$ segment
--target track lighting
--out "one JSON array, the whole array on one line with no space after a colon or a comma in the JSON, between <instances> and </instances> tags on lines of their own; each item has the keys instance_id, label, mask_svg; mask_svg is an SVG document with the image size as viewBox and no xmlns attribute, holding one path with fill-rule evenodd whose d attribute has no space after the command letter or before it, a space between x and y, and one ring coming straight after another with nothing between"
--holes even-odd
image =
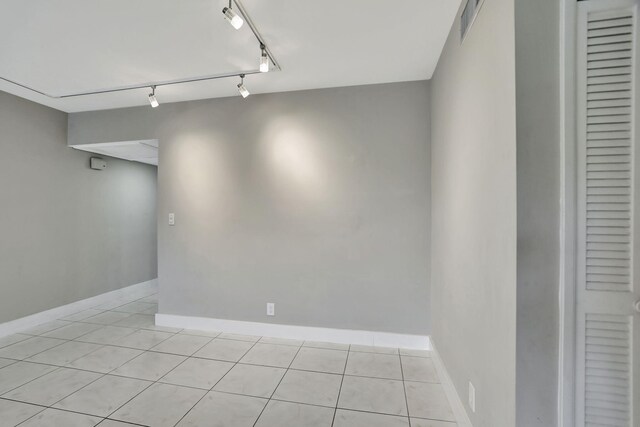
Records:
<instances>
[{"instance_id":1,"label":"track lighting","mask_svg":"<svg viewBox=\"0 0 640 427\"><path fill-rule=\"evenodd\" d=\"M254 66L247 70L235 70L224 73L214 72L204 75L199 75L169 80L158 80L150 76L141 82L107 88L96 88L58 94L52 94L27 84L4 77L0 70L0 81L10 85L22 88L40 96L56 100L62 99L128 91L137 91L152 89L148 96L148 101L153 108L157 108L160 104L155 94L155 87L217 80L225 78L236 79L240 73L253 74L270 72L283 70L278 61L263 39L247 11L240 0L222 0L225 7L221 10L224 16L234 28L239 29L244 26L246 31L242 39L251 40L252 46L258 45L260 50L259 69ZM241 82L239 89L245 97L250 94Z\"/></svg>"},{"instance_id":2,"label":"track lighting","mask_svg":"<svg viewBox=\"0 0 640 427\"><path fill-rule=\"evenodd\" d=\"M241 80L239 84L237 85L239 93L243 98L247 98L250 94L250 93L246 88L244 85L244 79L245 75L243 74L240 75Z\"/></svg>"},{"instance_id":3,"label":"track lighting","mask_svg":"<svg viewBox=\"0 0 640 427\"><path fill-rule=\"evenodd\" d=\"M261 51L260 66L259 68L260 72L264 73L269 72L269 59L264 45L261 45Z\"/></svg>"},{"instance_id":4,"label":"track lighting","mask_svg":"<svg viewBox=\"0 0 640 427\"><path fill-rule=\"evenodd\" d=\"M223 8L222 12L229 23L237 30L241 28L244 22L242 18L238 14L233 11L232 6L232 0L230 0L228 7Z\"/></svg>"},{"instance_id":5,"label":"track lighting","mask_svg":"<svg viewBox=\"0 0 640 427\"><path fill-rule=\"evenodd\" d=\"M156 97L155 96L155 90L156 86L151 86L152 91L149 95L148 97L150 105L153 107L151 108L155 108L159 106L159 102L158 102Z\"/></svg>"}]
</instances>

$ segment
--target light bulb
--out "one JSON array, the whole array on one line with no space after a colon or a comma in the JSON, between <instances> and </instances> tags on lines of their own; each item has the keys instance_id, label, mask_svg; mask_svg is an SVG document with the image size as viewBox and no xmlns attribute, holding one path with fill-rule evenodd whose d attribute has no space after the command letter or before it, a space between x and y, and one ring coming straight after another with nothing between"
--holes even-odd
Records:
<instances>
[{"instance_id":1,"label":"light bulb","mask_svg":"<svg viewBox=\"0 0 640 427\"><path fill-rule=\"evenodd\" d=\"M153 109L159 106L159 101L158 103L157 99L153 93L151 94L149 94L149 102Z\"/></svg>"},{"instance_id":2,"label":"light bulb","mask_svg":"<svg viewBox=\"0 0 640 427\"><path fill-rule=\"evenodd\" d=\"M260 66L259 68L260 72L264 73L269 72L269 59L267 55L265 50L263 50L262 53L260 60Z\"/></svg>"},{"instance_id":3,"label":"light bulb","mask_svg":"<svg viewBox=\"0 0 640 427\"><path fill-rule=\"evenodd\" d=\"M250 94L250 93L244 85L245 84L241 83L237 86L239 92L243 98L247 98Z\"/></svg>"},{"instance_id":4,"label":"light bulb","mask_svg":"<svg viewBox=\"0 0 640 427\"><path fill-rule=\"evenodd\" d=\"M237 30L241 28L244 22L243 19L230 8L226 6L223 10L223 13L225 17L232 26Z\"/></svg>"}]
</instances>

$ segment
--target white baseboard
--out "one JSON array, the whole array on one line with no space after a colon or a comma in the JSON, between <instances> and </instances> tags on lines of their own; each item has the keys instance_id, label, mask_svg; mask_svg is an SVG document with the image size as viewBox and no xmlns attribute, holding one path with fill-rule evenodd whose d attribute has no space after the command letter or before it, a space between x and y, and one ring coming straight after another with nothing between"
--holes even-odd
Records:
<instances>
[{"instance_id":1,"label":"white baseboard","mask_svg":"<svg viewBox=\"0 0 640 427\"><path fill-rule=\"evenodd\" d=\"M231 333L313 341L319 341L345 344L368 345L412 349L431 350L430 336L422 335L416 335L369 331L299 326L241 321L176 315L164 314L156 314L156 324L160 326L208 331L219 331Z\"/></svg>"},{"instance_id":2,"label":"white baseboard","mask_svg":"<svg viewBox=\"0 0 640 427\"><path fill-rule=\"evenodd\" d=\"M459 427L473 427L464 406L463 402L460 398L448 372L436 348L435 343L431 340L432 353L432 359L440 377L441 383L444 389Z\"/></svg>"},{"instance_id":3,"label":"white baseboard","mask_svg":"<svg viewBox=\"0 0 640 427\"><path fill-rule=\"evenodd\" d=\"M24 317L15 320L0 324L0 337L24 331L44 323L55 320L98 305L117 299L135 299L136 295L141 298L157 290L157 279L136 284L71 303Z\"/></svg>"}]
</instances>

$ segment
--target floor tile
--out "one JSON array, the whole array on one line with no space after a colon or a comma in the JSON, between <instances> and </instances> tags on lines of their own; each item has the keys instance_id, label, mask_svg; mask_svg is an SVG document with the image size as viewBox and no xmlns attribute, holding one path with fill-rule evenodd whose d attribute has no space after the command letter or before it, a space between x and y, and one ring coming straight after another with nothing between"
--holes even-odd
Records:
<instances>
[{"instance_id":1,"label":"floor tile","mask_svg":"<svg viewBox=\"0 0 640 427\"><path fill-rule=\"evenodd\" d=\"M20 402L18 402L0 399L0 427L13 427L45 409L45 408Z\"/></svg>"},{"instance_id":2,"label":"floor tile","mask_svg":"<svg viewBox=\"0 0 640 427\"><path fill-rule=\"evenodd\" d=\"M133 333L136 329L122 327L110 326L104 326L98 329L76 339L79 341L102 344L117 345L118 341L124 337Z\"/></svg>"},{"instance_id":3,"label":"floor tile","mask_svg":"<svg viewBox=\"0 0 640 427\"><path fill-rule=\"evenodd\" d=\"M75 339L79 337L94 331L100 328L102 326L86 323L75 322L57 329L56 329L45 334L43 336L54 338L70 340Z\"/></svg>"},{"instance_id":4,"label":"floor tile","mask_svg":"<svg viewBox=\"0 0 640 427\"><path fill-rule=\"evenodd\" d=\"M254 347L249 350L240 361L240 363L249 364L268 366L287 368L292 362L298 351L298 347L281 345L257 343Z\"/></svg>"},{"instance_id":5,"label":"floor tile","mask_svg":"<svg viewBox=\"0 0 640 427\"><path fill-rule=\"evenodd\" d=\"M262 411L267 402L266 399L223 393L213 391L208 393L177 425L177 427L253 427L255 422Z\"/></svg>"},{"instance_id":6,"label":"floor tile","mask_svg":"<svg viewBox=\"0 0 640 427\"><path fill-rule=\"evenodd\" d=\"M109 325L117 322L127 318L132 315L130 313L126 313L114 311L106 311L104 312L90 317L83 320L83 322L91 323L96 324Z\"/></svg>"},{"instance_id":7,"label":"floor tile","mask_svg":"<svg viewBox=\"0 0 640 427\"><path fill-rule=\"evenodd\" d=\"M155 327L155 321L154 316L145 314L138 314L122 313L127 315L127 317L116 322L114 325L117 326L136 328L142 328L146 329Z\"/></svg>"},{"instance_id":8,"label":"floor tile","mask_svg":"<svg viewBox=\"0 0 640 427\"><path fill-rule=\"evenodd\" d=\"M160 384L156 383L145 390L110 416L110 418L139 424L143 424L152 427L173 427L204 395L207 391L167 384Z\"/></svg>"},{"instance_id":9,"label":"floor tile","mask_svg":"<svg viewBox=\"0 0 640 427\"><path fill-rule=\"evenodd\" d=\"M302 371L288 370L273 395L273 399L324 406L335 407L337 403L339 393L342 380L342 375Z\"/></svg>"},{"instance_id":10,"label":"floor tile","mask_svg":"<svg viewBox=\"0 0 640 427\"><path fill-rule=\"evenodd\" d=\"M158 305L156 304L154 304L154 306L147 309L141 310L140 313L145 314L152 314L154 315L158 313Z\"/></svg>"},{"instance_id":11,"label":"floor tile","mask_svg":"<svg viewBox=\"0 0 640 427\"><path fill-rule=\"evenodd\" d=\"M217 331L211 331L195 330L191 330L185 329L180 332L180 334L188 335L203 336L207 337L214 338L219 336L221 332Z\"/></svg>"},{"instance_id":12,"label":"floor tile","mask_svg":"<svg viewBox=\"0 0 640 427\"><path fill-rule=\"evenodd\" d=\"M396 355L350 352L347 363L345 374L349 375L403 380L400 361L400 357Z\"/></svg>"},{"instance_id":13,"label":"floor tile","mask_svg":"<svg viewBox=\"0 0 640 427\"><path fill-rule=\"evenodd\" d=\"M242 365L238 364L232 368L218 384L214 388L214 390L235 393L257 397L269 398L272 394L285 373L285 369L250 365Z\"/></svg>"},{"instance_id":14,"label":"floor tile","mask_svg":"<svg viewBox=\"0 0 640 427\"><path fill-rule=\"evenodd\" d=\"M193 354L205 345L211 341L211 338L198 336L176 334L154 347L153 351L189 356Z\"/></svg>"},{"instance_id":15,"label":"floor tile","mask_svg":"<svg viewBox=\"0 0 640 427\"><path fill-rule=\"evenodd\" d=\"M233 363L214 360L195 358L189 358L159 380L160 382L197 388L210 389L235 365Z\"/></svg>"},{"instance_id":16,"label":"floor tile","mask_svg":"<svg viewBox=\"0 0 640 427\"><path fill-rule=\"evenodd\" d=\"M404 356L423 357L432 357L432 352L427 350L422 350L406 349L400 348L399 350L400 354Z\"/></svg>"},{"instance_id":17,"label":"floor tile","mask_svg":"<svg viewBox=\"0 0 640 427\"><path fill-rule=\"evenodd\" d=\"M46 409L20 425L20 427L92 427L98 424L102 419L98 417L53 409Z\"/></svg>"},{"instance_id":18,"label":"floor tile","mask_svg":"<svg viewBox=\"0 0 640 427\"><path fill-rule=\"evenodd\" d=\"M219 338L242 341L253 342L257 342L261 337L257 336L228 333L223 333L219 335Z\"/></svg>"},{"instance_id":19,"label":"floor tile","mask_svg":"<svg viewBox=\"0 0 640 427\"><path fill-rule=\"evenodd\" d=\"M0 357L4 358L20 360L25 359L43 351L64 343L66 341L51 338L39 337L32 337L28 339L0 349Z\"/></svg>"},{"instance_id":20,"label":"floor tile","mask_svg":"<svg viewBox=\"0 0 640 427\"><path fill-rule=\"evenodd\" d=\"M41 335L67 325L71 324L71 322L59 320L55 320L53 321L47 322L26 330L21 333L32 335Z\"/></svg>"},{"instance_id":21,"label":"floor tile","mask_svg":"<svg viewBox=\"0 0 640 427\"><path fill-rule=\"evenodd\" d=\"M119 375L129 377L154 381L158 380L185 360L186 357L162 353L146 352L124 364L112 372L113 375Z\"/></svg>"},{"instance_id":22,"label":"floor tile","mask_svg":"<svg viewBox=\"0 0 640 427\"><path fill-rule=\"evenodd\" d=\"M155 316L150 316L154 319L152 324L146 326L140 327L143 329L153 330L158 331L174 333L178 333L182 331L182 329L180 328L175 328L171 327L161 326L155 324Z\"/></svg>"},{"instance_id":23,"label":"floor tile","mask_svg":"<svg viewBox=\"0 0 640 427\"><path fill-rule=\"evenodd\" d=\"M446 421L456 421L443 388L440 384L412 382L405 382L406 394L410 417L425 418Z\"/></svg>"},{"instance_id":24,"label":"floor tile","mask_svg":"<svg viewBox=\"0 0 640 427\"><path fill-rule=\"evenodd\" d=\"M267 344L271 344L286 345L295 346L299 347L302 346L303 342L302 340L287 339L279 338L266 337L262 337L259 341L259 343Z\"/></svg>"},{"instance_id":25,"label":"floor tile","mask_svg":"<svg viewBox=\"0 0 640 427\"><path fill-rule=\"evenodd\" d=\"M32 336L23 334L15 334L6 336L0 338L0 348L6 347L13 344L32 338Z\"/></svg>"},{"instance_id":26,"label":"floor tile","mask_svg":"<svg viewBox=\"0 0 640 427\"><path fill-rule=\"evenodd\" d=\"M399 348L380 347L376 346L354 345L350 345L350 351L355 352L362 352L382 354L399 354Z\"/></svg>"},{"instance_id":27,"label":"floor tile","mask_svg":"<svg viewBox=\"0 0 640 427\"><path fill-rule=\"evenodd\" d=\"M411 427L455 427L458 425L454 422L441 421L424 419L415 418L411 418Z\"/></svg>"},{"instance_id":28,"label":"floor tile","mask_svg":"<svg viewBox=\"0 0 640 427\"><path fill-rule=\"evenodd\" d=\"M292 369L305 370L321 372L343 374L347 358L348 352L337 350L310 348L302 347L296 356L291 366Z\"/></svg>"},{"instance_id":29,"label":"floor tile","mask_svg":"<svg viewBox=\"0 0 640 427\"><path fill-rule=\"evenodd\" d=\"M338 407L344 409L350 409L396 415L407 416L407 406L402 381L383 379L345 376L343 381L338 404Z\"/></svg>"},{"instance_id":30,"label":"floor tile","mask_svg":"<svg viewBox=\"0 0 640 427\"><path fill-rule=\"evenodd\" d=\"M333 427L408 427L410 426L408 418L404 417L355 411L339 409L336 412L335 419ZM415 427L412 423L411 427Z\"/></svg>"},{"instance_id":31,"label":"floor tile","mask_svg":"<svg viewBox=\"0 0 640 427\"><path fill-rule=\"evenodd\" d=\"M0 369L0 395L5 393L28 382L57 369L55 366L44 365L26 362L17 362L15 363Z\"/></svg>"},{"instance_id":32,"label":"floor tile","mask_svg":"<svg viewBox=\"0 0 640 427\"><path fill-rule=\"evenodd\" d=\"M107 373L112 371L132 359L142 354L142 351L134 349L125 348L110 346L103 346L97 350L70 363L69 367L88 370L96 372Z\"/></svg>"},{"instance_id":33,"label":"floor tile","mask_svg":"<svg viewBox=\"0 0 640 427\"><path fill-rule=\"evenodd\" d=\"M105 310L91 309L87 309L61 318L60 320L74 321L80 321L90 317L94 316L103 312Z\"/></svg>"},{"instance_id":34,"label":"floor tile","mask_svg":"<svg viewBox=\"0 0 640 427\"><path fill-rule=\"evenodd\" d=\"M61 366L67 365L75 360L92 352L102 347L98 344L69 341L65 342L65 343L35 355L26 360L37 363L42 363Z\"/></svg>"},{"instance_id":35,"label":"floor tile","mask_svg":"<svg viewBox=\"0 0 640 427\"><path fill-rule=\"evenodd\" d=\"M327 342L311 341L305 341L303 345L304 347L308 347L326 349L341 350L348 351L350 346L347 344L331 343Z\"/></svg>"},{"instance_id":36,"label":"floor tile","mask_svg":"<svg viewBox=\"0 0 640 427\"><path fill-rule=\"evenodd\" d=\"M415 357L403 356L401 357L404 380L409 381L427 382L438 383L440 382L435 366L431 358Z\"/></svg>"},{"instance_id":37,"label":"floor tile","mask_svg":"<svg viewBox=\"0 0 640 427\"><path fill-rule=\"evenodd\" d=\"M16 360L10 359L0 359L0 368L2 368L11 364L16 363Z\"/></svg>"},{"instance_id":38,"label":"floor tile","mask_svg":"<svg viewBox=\"0 0 640 427\"><path fill-rule=\"evenodd\" d=\"M140 427L137 425L128 423L120 421L105 419L99 425L99 427Z\"/></svg>"},{"instance_id":39,"label":"floor tile","mask_svg":"<svg viewBox=\"0 0 640 427\"><path fill-rule=\"evenodd\" d=\"M285 426L308 427L331 427L334 414L334 409L288 402L276 401L271 400L267 405L264 411L255 425L257 427L280 427Z\"/></svg>"},{"instance_id":40,"label":"floor tile","mask_svg":"<svg viewBox=\"0 0 640 427\"><path fill-rule=\"evenodd\" d=\"M253 345L253 343L240 341L229 340L216 338L195 353L194 356L199 357L219 360L235 362L239 361L244 355Z\"/></svg>"},{"instance_id":41,"label":"floor tile","mask_svg":"<svg viewBox=\"0 0 640 427\"><path fill-rule=\"evenodd\" d=\"M121 299L113 299L115 300L108 301L92 308L100 310L111 310L115 308L131 302L132 301Z\"/></svg>"},{"instance_id":42,"label":"floor tile","mask_svg":"<svg viewBox=\"0 0 640 427\"><path fill-rule=\"evenodd\" d=\"M161 343L167 339L173 336L173 334L165 332L147 330L141 329L120 339L117 343L118 346L121 346L145 350L150 349Z\"/></svg>"},{"instance_id":43,"label":"floor tile","mask_svg":"<svg viewBox=\"0 0 640 427\"><path fill-rule=\"evenodd\" d=\"M153 303L157 304L159 299L158 296L158 294L154 294L146 297L139 300L140 302Z\"/></svg>"},{"instance_id":44,"label":"floor tile","mask_svg":"<svg viewBox=\"0 0 640 427\"><path fill-rule=\"evenodd\" d=\"M36 379L3 395L1 397L19 401L47 406L50 406L60 400L101 377L103 375L90 372L64 368L59 369Z\"/></svg>"},{"instance_id":45,"label":"floor tile","mask_svg":"<svg viewBox=\"0 0 640 427\"><path fill-rule=\"evenodd\" d=\"M136 302L130 302L132 303L125 304L112 310L115 311L131 313L140 313L146 310L151 309L157 309L157 305L152 303Z\"/></svg>"},{"instance_id":46,"label":"floor tile","mask_svg":"<svg viewBox=\"0 0 640 427\"><path fill-rule=\"evenodd\" d=\"M84 413L99 416L106 417L150 385L151 382L128 378L106 375L55 404L54 407L61 409Z\"/></svg>"}]
</instances>

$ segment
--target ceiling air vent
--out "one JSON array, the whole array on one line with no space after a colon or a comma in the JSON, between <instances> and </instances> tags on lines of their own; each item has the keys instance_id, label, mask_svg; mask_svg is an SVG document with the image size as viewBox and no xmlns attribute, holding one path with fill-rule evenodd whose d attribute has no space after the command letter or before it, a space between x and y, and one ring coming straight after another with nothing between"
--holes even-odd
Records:
<instances>
[{"instance_id":1,"label":"ceiling air vent","mask_svg":"<svg viewBox=\"0 0 640 427\"><path fill-rule=\"evenodd\" d=\"M463 41L470 28L471 27L484 0L468 0L464 8L460 17L461 42Z\"/></svg>"}]
</instances>

